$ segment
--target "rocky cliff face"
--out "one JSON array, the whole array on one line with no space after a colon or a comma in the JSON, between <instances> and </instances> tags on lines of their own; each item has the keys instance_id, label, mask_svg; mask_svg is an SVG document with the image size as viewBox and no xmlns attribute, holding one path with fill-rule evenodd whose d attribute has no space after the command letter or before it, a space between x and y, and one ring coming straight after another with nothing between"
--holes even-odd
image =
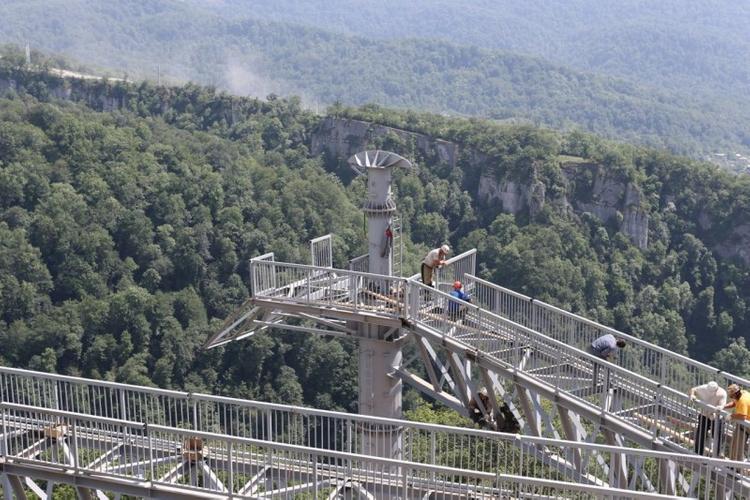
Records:
<instances>
[{"instance_id":1,"label":"rocky cliff face","mask_svg":"<svg viewBox=\"0 0 750 500\"><path fill-rule=\"evenodd\" d=\"M116 96L104 81L100 81L98 85L81 85L82 80L74 78L65 78L48 75L47 79L46 92L50 98L86 103L90 107L98 111L107 112L122 109L127 107L126 96ZM15 78L5 75L0 75L0 95L10 91L18 91L21 85Z\"/></svg>"},{"instance_id":2,"label":"rocky cliff face","mask_svg":"<svg viewBox=\"0 0 750 500\"><path fill-rule=\"evenodd\" d=\"M640 248L647 249L649 214L642 206L642 194L635 184L623 182L607 174L600 166L589 163L571 163L562 166L569 186L564 197L552 199L547 196L545 185L532 174L527 184L508 178L498 178L491 170L488 158L482 154L462 147L454 143L411 132L357 120L326 117L311 137L311 150L313 154L320 154L325 151L336 158L345 159L359 151L368 148L388 134L392 134L403 140L413 142L417 150L430 162L436 162L455 166L461 153L464 161L480 172L475 193L478 203L486 205L498 205L503 212L517 214L526 211L533 217L549 204L556 210L571 216L588 212L599 217L602 221L614 224ZM584 192L589 194L584 198L575 196L573 192Z\"/></svg>"},{"instance_id":3,"label":"rocky cliff face","mask_svg":"<svg viewBox=\"0 0 750 500\"><path fill-rule=\"evenodd\" d=\"M563 164L562 169L569 181L583 184L575 187L577 192L585 192L590 194L590 198L573 197L570 201L578 213L588 212L596 216L606 223L614 222L622 233L628 236L634 244L643 249L648 248L648 232L649 214L643 206L643 197L639 188L633 183L626 183L609 174L600 166L593 164ZM593 178L593 183L587 180ZM580 175L584 172L588 175Z\"/></svg>"}]
</instances>

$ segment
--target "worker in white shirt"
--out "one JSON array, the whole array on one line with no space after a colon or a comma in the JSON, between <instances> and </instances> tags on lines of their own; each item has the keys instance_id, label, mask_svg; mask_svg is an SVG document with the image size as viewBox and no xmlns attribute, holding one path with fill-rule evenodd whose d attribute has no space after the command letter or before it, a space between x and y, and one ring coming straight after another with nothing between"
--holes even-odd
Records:
<instances>
[{"instance_id":1,"label":"worker in white shirt","mask_svg":"<svg viewBox=\"0 0 750 500\"><path fill-rule=\"evenodd\" d=\"M722 410L727 403L727 391L722 388L715 381L711 381L706 384L694 387L690 390L688 395L691 400L696 400L701 402L711 408L702 408L699 416L698 425L695 435L694 451L699 455L703 455L705 450L705 442L708 431L712 431L712 436L715 441L713 448L717 450L721 450L722 426L721 418L715 420L716 410Z\"/></svg>"},{"instance_id":2,"label":"worker in white shirt","mask_svg":"<svg viewBox=\"0 0 750 500\"><path fill-rule=\"evenodd\" d=\"M421 273L422 281L425 285L433 287L434 286L432 281L434 269L440 267L445 263L445 259L450 251L450 247L444 244L440 247L432 250L427 254L421 265Z\"/></svg>"}]
</instances>

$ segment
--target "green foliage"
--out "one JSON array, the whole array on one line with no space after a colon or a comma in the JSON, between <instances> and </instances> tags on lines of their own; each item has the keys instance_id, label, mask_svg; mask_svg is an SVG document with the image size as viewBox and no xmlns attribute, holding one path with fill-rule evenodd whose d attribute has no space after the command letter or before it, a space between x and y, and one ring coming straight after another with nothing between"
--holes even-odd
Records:
<instances>
[{"instance_id":1,"label":"green foliage","mask_svg":"<svg viewBox=\"0 0 750 500\"><path fill-rule=\"evenodd\" d=\"M172 88L93 81L62 82L52 75L0 65L0 70L13 77L17 88L0 101L0 333L1 363L63 373L346 410L356 410L356 344L293 334L259 333L244 341L203 353L199 346L249 294L248 259L272 250L280 261L306 261L308 239L330 231L336 234L335 264L343 267L347 258L364 253L360 204L364 187L359 178L345 186L332 172L342 171L338 158L310 156L307 142L321 119L301 109L299 100L234 98L193 84ZM738 221L750 220L750 183L706 165L644 149L610 143L578 133L563 135L542 129L387 110L374 106L353 110L342 106L335 111L341 116L374 120L457 142L463 154L454 168L424 155L416 141L388 133L377 141L414 160L415 170L396 174L395 188L407 237L407 270L415 271L427 247L447 241L459 251L478 247L479 275L703 360L710 359L743 373L742 339L748 331L747 303L750 296L749 266L716 251L732 239ZM590 213L575 213L565 208L589 189L598 174L635 187L642 194L639 207L650 215L648 249L639 249L619 230L618 220L603 221ZM477 197L481 180L538 187L544 206L534 212L526 207L513 215ZM438 411L417 407L414 417L455 422ZM53 98L62 92L68 102Z\"/></svg>"},{"instance_id":2,"label":"green foliage","mask_svg":"<svg viewBox=\"0 0 750 500\"><path fill-rule=\"evenodd\" d=\"M252 256L272 250L283 260L300 261L307 252L307 240L330 230L341 235L354 234L362 218L340 182L327 174L307 152L302 132L310 127L311 116L300 110L298 101L235 99L191 85L175 89L82 82L72 91L83 100L104 92L127 96L127 108L113 113L96 113L84 104L48 103L35 84L44 81L49 90L61 82L50 75L17 71L18 91L23 98L0 99L0 331L3 362L38 369L148 385L237 394L299 404L306 402L332 408L353 409L353 383L323 384L322 372L334 371L347 381L355 380L351 344L259 336L247 343L204 354L199 347L221 319L248 297L248 261ZM361 252L363 244L354 237L337 241L339 255Z\"/></svg>"},{"instance_id":3,"label":"green foliage","mask_svg":"<svg viewBox=\"0 0 750 500\"><path fill-rule=\"evenodd\" d=\"M736 338L726 347L717 352L714 356L712 361L714 365L727 372L744 377L750 377L750 350L746 346L745 338Z\"/></svg>"}]
</instances>

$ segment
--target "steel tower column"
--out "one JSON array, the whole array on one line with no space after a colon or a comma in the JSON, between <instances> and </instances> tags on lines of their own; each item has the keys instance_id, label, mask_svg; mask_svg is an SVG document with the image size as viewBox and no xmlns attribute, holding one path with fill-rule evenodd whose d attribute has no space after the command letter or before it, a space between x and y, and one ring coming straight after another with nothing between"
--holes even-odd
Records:
<instances>
[{"instance_id":1,"label":"steel tower column","mask_svg":"<svg viewBox=\"0 0 750 500\"><path fill-rule=\"evenodd\" d=\"M364 323L357 323L359 346L359 413L390 418L402 418L402 380L389 375L401 364L402 353L397 334L387 338L388 328ZM349 159L350 166L359 173L367 173L368 196L363 207L368 223L369 273L392 276L392 247L388 247L386 232L396 211L396 205L391 195L392 169L396 167L411 168L411 162L394 153L377 150L360 152ZM400 455L400 439L396 430L386 430L380 433L367 433L363 438L363 453L371 453L379 456L396 457ZM391 290L381 289L378 293L389 294ZM382 288L387 286L384 281Z\"/></svg>"}]
</instances>

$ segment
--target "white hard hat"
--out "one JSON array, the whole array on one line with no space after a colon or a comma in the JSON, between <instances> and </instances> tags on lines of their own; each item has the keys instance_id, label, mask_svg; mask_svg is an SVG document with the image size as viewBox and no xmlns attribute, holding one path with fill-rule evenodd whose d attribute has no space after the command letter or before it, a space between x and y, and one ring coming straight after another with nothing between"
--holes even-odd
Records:
<instances>
[{"instance_id":1,"label":"white hard hat","mask_svg":"<svg viewBox=\"0 0 750 500\"><path fill-rule=\"evenodd\" d=\"M451 249L450 248L447 244L445 244L440 247L440 249L441 251L446 254L450 252Z\"/></svg>"},{"instance_id":2,"label":"white hard hat","mask_svg":"<svg viewBox=\"0 0 750 500\"><path fill-rule=\"evenodd\" d=\"M488 392L486 388L484 387L482 387L479 392L482 395L487 396L488 394Z\"/></svg>"},{"instance_id":3,"label":"white hard hat","mask_svg":"<svg viewBox=\"0 0 750 500\"><path fill-rule=\"evenodd\" d=\"M708 390L712 392L717 392L719 388L718 383L717 383L714 381L710 381L707 385Z\"/></svg>"}]
</instances>

